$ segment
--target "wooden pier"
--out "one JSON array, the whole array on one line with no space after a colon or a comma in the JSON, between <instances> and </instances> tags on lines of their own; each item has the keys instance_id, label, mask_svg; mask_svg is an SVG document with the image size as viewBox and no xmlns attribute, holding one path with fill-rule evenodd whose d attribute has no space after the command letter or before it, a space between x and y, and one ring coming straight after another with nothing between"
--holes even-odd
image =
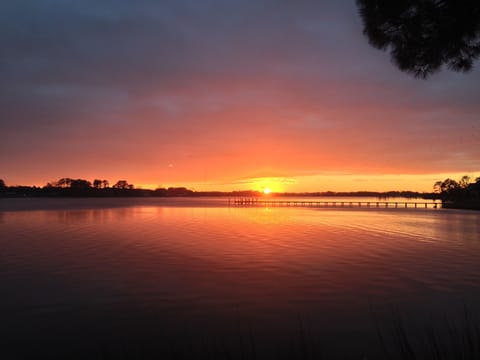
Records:
<instances>
[{"instance_id":1,"label":"wooden pier","mask_svg":"<svg viewBox=\"0 0 480 360\"><path fill-rule=\"evenodd\" d=\"M270 207L319 207L324 208L329 207L352 208L420 208L426 209L431 208L436 209L441 207L441 202L415 202L393 201L327 201L323 200L319 201L305 200L267 200L255 198L236 198L234 199L228 199L229 206L247 206Z\"/></svg>"}]
</instances>

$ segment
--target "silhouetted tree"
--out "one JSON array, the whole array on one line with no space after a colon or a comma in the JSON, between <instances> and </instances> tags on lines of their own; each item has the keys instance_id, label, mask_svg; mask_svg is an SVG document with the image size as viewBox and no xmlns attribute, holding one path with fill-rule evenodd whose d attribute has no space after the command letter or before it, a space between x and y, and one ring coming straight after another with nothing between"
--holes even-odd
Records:
<instances>
[{"instance_id":1,"label":"silhouetted tree","mask_svg":"<svg viewBox=\"0 0 480 360\"><path fill-rule=\"evenodd\" d=\"M103 181L102 179L102 187L104 188L108 188L109 186L109 181L104 179Z\"/></svg>"},{"instance_id":2,"label":"silhouetted tree","mask_svg":"<svg viewBox=\"0 0 480 360\"><path fill-rule=\"evenodd\" d=\"M169 187L167 190L167 194L170 196L188 196L193 194L193 191L188 189L184 187Z\"/></svg>"},{"instance_id":3,"label":"silhouetted tree","mask_svg":"<svg viewBox=\"0 0 480 360\"><path fill-rule=\"evenodd\" d=\"M379 49L389 50L392 60L400 70L410 73L417 77L424 78L437 71L445 64L454 71L469 71L480 54L480 0L401 0L395 1L373 0L356 0L360 15L363 21L364 33L368 38L370 44Z\"/></svg>"},{"instance_id":4,"label":"silhouetted tree","mask_svg":"<svg viewBox=\"0 0 480 360\"><path fill-rule=\"evenodd\" d=\"M469 185L469 186L471 189L471 193L478 198L480 198L480 177L477 177L475 183Z\"/></svg>"},{"instance_id":5,"label":"silhouetted tree","mask_svg":"<svg viewBox=\"0 0 480 360\"><path fill-rule=\"evenodd\" d=\"M449 208L472 209L480 210L480 178L477 178L475 183L470 183L470 177L464 175L459 182L451 179L447 179L443 181L437 181L434 185L435 192L439 193L441 197L444 206Z\"/></svg>"},{"instance_id":6,"label":"silhouetted tree","mask_svg":"<svg viewBox=\"0 0 480 360\"><path fill-rule=\"evenodd\" d=\"M5 183L3 179L0 179L0 189L4 189L6 187Z\"/></svg>"},{"instance_id":7,"label":"silhouetted tree","mask_svg":"<svg viewBox=\"0 0 480 360\"><path fill-rule=\"evenodd\" d=\"M93 187L97 189L100 189L101 188L103 184L102 180L98 179L95 179L93 182Z\"/></svg>"},{"instance_id":8,"label":"silhouetted tree","mask_svg":"<svg viewBox=\"0 0 480 360\"><path fill-rule=\"evenodd\" d=\"M59 187L66 188L71 186L72 179L70 178L62 178L52 184L56 187Z\"/></svg>"},{"instance_id":9,"label":"silhouetted tree","mask_svg":"<svg viewBox=\"0 0 480 360\"><path fill-rule=\"evenodd\" d=\"M442 194L451 194L455 192L456 190L460 188L459 184L454 180L448 178L443 181L437 181L434 186L435 193L436 192Z\"/></svg>"},{"instance_id":10,"label":"silhouetted tree","mask_svg":"<svg viewBox=\"0 0 480 360\"><path fill-rule=\"evenodd\" d=\"M470 183L470 177L465 175L458 182L454 180L448 178L443 181L437 181L434 185L434 191L439 194L443 200L458 200L471 199L478 198L480 194L480 179L477 178L475 183Z\"/></svg>"},{"instance_id":11,"label":"silhouetted tree","mask_svg":"<svg viewBox=\"0 0 480 360\"><path fill-rule=\"evenodd\" d=\"M463 189L465 189L469 186L470 182L470 177L466 175L464 175L460 180L458 183L459 187Z\"/></svg>"},{"instance_id":12,"label":"silhouetted tree","mask_svg":"<svg viewBox=\"0 0 480 360\"><path fill-rule=\"evenodd\" d=\"M135 187L131 184L127 184L129 183L125 180L120 180L112 186L114 187L112 188L119 189L132 189Z\"/></svg>"},{"instance_id":13,"label":"silhouetted tree","mask_svg":"<svg viewBox=\"0 0 480 360\"><path fill-rule=\"evenodd\" d=\"M87 189L91 187L91 183L89 181L82 179L74 179L76 180L71 180L70 187L73 189Z\"/></svg>"}]
</instances>

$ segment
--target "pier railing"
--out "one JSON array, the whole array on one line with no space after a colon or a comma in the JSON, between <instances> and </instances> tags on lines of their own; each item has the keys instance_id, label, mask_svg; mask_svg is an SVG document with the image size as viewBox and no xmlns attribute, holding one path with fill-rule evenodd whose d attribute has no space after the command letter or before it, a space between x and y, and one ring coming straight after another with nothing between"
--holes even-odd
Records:
<instances>
[{"instance_id":1,"label":"pier railing","mask_svg":"<svg viewBox=\"0 0 480 360\"><path fill-rule=\"evenodd\" d=\"M315 200L267 200L255 198L236 198L228 200L230 206L248 206L271 207L332 207L357 208L361 207L368 208L435 208L433 209L441 208L441 202L416 202L394 201L349 201L339 200L329 201L323 200L319 201Z\"/></svg>"}]
</instances>

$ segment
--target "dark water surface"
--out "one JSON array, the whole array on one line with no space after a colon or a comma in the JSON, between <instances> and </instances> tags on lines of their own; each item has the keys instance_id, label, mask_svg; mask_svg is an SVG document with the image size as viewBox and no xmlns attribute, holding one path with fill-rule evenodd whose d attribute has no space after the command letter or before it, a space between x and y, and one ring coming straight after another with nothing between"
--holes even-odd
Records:
<instances>
[{"instance_id":1,"label":"dark water surface","mask_svg":"<svg viewBox=\"0 0 480 360\"><path fill-rule=\"evenodd\" d=\"M480 212L433 209L337 209L227 207L224 200L102 199L0 199L0 352L13 359L34 358L46 354L52 358L118 358L118 354L130 358L165 358L188 346L209 353L225 348L235 356L264 358L268 354L286 355L285 349L295 349L305 339L326 354L377 353L376 325L388 329L388 315L392 311L402 315L414 330L425 322L459 318L465 304L475 314L480 306Z\"/></svg>"}]
</instances>

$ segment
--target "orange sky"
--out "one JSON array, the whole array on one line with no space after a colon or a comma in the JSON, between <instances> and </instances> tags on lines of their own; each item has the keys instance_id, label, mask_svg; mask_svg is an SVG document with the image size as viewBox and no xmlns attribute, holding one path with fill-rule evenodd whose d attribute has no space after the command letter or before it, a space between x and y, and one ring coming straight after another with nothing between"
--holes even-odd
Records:
<instances>
[{"instance_id":1,"label":"orange sky","mask_svg":"<svg viewBox=\"0 0 480 360\"><path fill-rule=\"evenodd\" d=\"M4 78L0 86L0 177L9 185L42 185L62 177L117 180L123 179L142 187L185 186L199 190L236 190L269 187L276 191L432 190L433 183L447 177L480 176L480 133L479 116L480 70L459 74L445 70L427 80L414 79L400 72L389 62L388 55L370 47L363 35L355 5L332 1L317 4L302 2L298 5L231 1L215 8L190 1L166 1L155 5L145 0L132 4L121 1L112 8L92 1L80 4L59 6L54 12L44 0L38 0L33 10L20 3L3 10L3 22L13 25L4 34L9 51L0 65Z\"/></svg>"}]
</instances>

